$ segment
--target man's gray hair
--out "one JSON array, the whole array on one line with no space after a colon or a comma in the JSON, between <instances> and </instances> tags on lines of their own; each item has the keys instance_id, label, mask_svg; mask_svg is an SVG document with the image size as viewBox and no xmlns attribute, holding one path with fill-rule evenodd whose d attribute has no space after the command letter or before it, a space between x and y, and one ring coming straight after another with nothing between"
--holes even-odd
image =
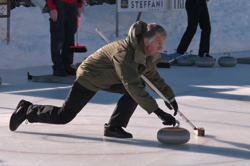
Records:
<instances>
[{"instance_id":1,"label":"man's gray hair","mask_svg":"<svg viewBox=\"0 0 250 166\"><path fill-rule=\"evenodd\" d=\"M166 40L167 38L167 33L165 29L160 25L155 23L151 23L147 25L147 29L143 34L143 38L146 38L149 42L150 45L153 40L154 40L156 33L158 33L164 37Z\"/></svg>"}]
</instances>

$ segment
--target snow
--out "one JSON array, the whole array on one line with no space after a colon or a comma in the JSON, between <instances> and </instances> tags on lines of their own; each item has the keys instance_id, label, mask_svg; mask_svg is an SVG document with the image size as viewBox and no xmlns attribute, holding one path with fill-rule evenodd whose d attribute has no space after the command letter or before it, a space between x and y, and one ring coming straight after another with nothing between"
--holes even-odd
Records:
<instances>
[{"instance_id":1,"label":"snow","mask_svg":"<svg viewBox=\"0 0 250 166\"><path fill-rule=\"evenodd\" d=\"M7 18L0 18L0 70L9 70L26 68L31 67L52 66L50 54L49 13L42 13L39 7L25 7L21 6L11 10L10 27L10 42L7 44L6 38L7 34ZM219 0L221 1L210 0L208 4L212 29L211 36L211 43L210 50L212 54L227 52L234 52L249 51L250 32L249 31L250 27L249 23L250 11L250 0L244 0L237 1L233 0ZM74 63L80 62L85 58L107 43L96 33L95 29L99 28L110 41L114 41L125 38L131 25L136 21L138 12L123 13L119 13L119 38L116 37L116 5L112 5L104 3L103 5L88 6L84 8L84 12L80 18L79 39L79 44L87 47L88 51L85 53L76 53L74 59ZM163 49L171 53L175 51L186 28L187 22L187 16L185 10L168 10L170 11L147 12L143 12L141 16L141 20L150 23L154 22L160 24L167 30L168 36ZM200 37L200 30L199 27L189 48L188 51L192 50L197 54Z\"/></svg>"}]
</instances>

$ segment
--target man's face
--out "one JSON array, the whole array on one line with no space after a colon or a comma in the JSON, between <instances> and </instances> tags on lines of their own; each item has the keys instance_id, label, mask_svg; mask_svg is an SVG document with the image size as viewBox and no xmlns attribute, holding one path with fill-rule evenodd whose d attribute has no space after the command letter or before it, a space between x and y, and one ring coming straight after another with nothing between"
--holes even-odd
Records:
<instances>
[{"instance_id":1,"label":"man's face","mask_svg":"<svg viewBox=\"0 0 250 166\"><path fill-rule=\"evenodd\" d=\"M147 39L144 39L145 53L146 56L152 56L157 57L162 49L163 49L163 45L165 41L165 38L161 35L158 33L157 32L154 39L151 43L150 45Z\"/></svg>"}]
</instances>

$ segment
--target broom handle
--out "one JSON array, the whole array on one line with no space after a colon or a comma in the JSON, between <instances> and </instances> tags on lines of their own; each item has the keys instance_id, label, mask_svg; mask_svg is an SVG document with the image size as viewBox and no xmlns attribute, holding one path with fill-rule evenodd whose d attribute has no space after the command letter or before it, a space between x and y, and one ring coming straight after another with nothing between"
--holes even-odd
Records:
<instances>
[{"instance_id":1,"label":"broom handle","mask_svg":"<svg viewBox=\"0 0 250 166\"><path fill-rule=\"evenodd\" d=\"M164 101L171 105L169 101L156 87L143 75L141 75L141 77L148 85L150 87L154 90L156 94L160 96ZM179 108L177 111L180 116L195 130L196 130L196 127L182 114L179 110Z\"/></svg>"},{"instance_id":2,"label":"broom handle","mask_svg":"<svg viewBox=\"0 0 250 166\"><path fill-rule=\"evenodd\" d=\"M109 39L97 28L96 27L96 31L107 43L111 43Z\"/></svg>"}]
</instances>

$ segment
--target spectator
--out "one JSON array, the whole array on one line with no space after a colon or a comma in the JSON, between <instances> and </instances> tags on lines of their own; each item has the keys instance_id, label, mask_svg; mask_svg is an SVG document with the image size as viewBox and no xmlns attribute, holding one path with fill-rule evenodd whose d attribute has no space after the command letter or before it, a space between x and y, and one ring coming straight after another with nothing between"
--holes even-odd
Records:
<instances>
[{"instance_id":1,"label":"spectator","mask_svg":"<svg viewBox=\"0 0 250 166\"><path fill-rule=\"evenodd\" d=\"M209 14L207 6L207 0L186 0L186 8L188 19L188 23L187 28L181 40L177 49L177 54L184 54L187 50L196 32L198 23L202 31L201 32L200 42L198 55L203 58L204 54L207 57L212 57L209 55L210 45L210 38L211 28Z\"/></svg>"},{"instance_id":2,"label":"spectator","mask_svg":"<svg viewBox=\"0 0 250 166\"><path fill-rule=\"evenodd\" d=\"M77 19L78 15L80 16L82 12L82 5L83 1L81 0L47 0L50 11L50 22L51 44L51 54L53 65L53 75L56 76L66 77L69 73L69 75L74 75L76 74L76 70L70 66L73 62L73 53L69 51L70 46L74 46L74 34L76 33L77 29Z\"/></svg>"}]
</instances>

